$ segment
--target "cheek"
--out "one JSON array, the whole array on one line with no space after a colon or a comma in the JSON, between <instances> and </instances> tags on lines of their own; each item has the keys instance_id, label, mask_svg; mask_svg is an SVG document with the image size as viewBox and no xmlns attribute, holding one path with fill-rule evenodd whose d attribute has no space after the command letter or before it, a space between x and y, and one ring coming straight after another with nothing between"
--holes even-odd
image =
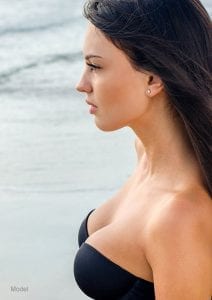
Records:
<instances>
[{"instance_id":1,"label":"cheek","mask_svg":"<svg viewBox=\"0 0 212 300\"><path fill-rule=\"evenodd\" d=\"M133 89L125 88L119 85L115 84L117 85L104 85L104 93L99 94L99 114L96 115L95 121L98 128L104 131L111 131L119 129L129 125L135 120L141 117L147 109L147 105L145 99L135 91Z\"/></svg>"},{"instance_id":2,"label":"cheek","mask_svg":"<svg viewBox=\"0 0 212 300\"><path fill-rule=\"evenodd\" d=\"M96 102L99 107L99 111L95 118L95 120L97 127L105 131L110 131L118 129L123 127L128 126L136 119L142 116L147 109L148 105L148 97L146 97L144 85L143 80L139 80L141 78L133 74L128 70L128 72L119 72L119 74L113 70L113 73L104 73L104 76L99 76L95 78L94 93L95 98Z\"/></svg>"},{"instance_id":3,"label":"cheek","mask_svg":"<svg viewBox=\"0 0 212 300\"><path fill-rule=\"evenodd\" d=\"M118 112L127 114L129 117L133 114L138 114L145 110L148 102L146 97L145 92L141 85L135 82L127 80L119 80L115 79L108 82L104 82L101 89L98 94L100 103L105 104L105 108L107 107L112 110Z\"/></svg>"},{"instance_id":4,"label":"cheek","mask_svg":"<svg viewBox=\"0 0 212 300\"><path fill-rule=\"evenodd\" d=\"M107 101L109 105L110 101L111 102L113 103L116 99L116 102L119 98L123 98L122 93L123 95L123 87L125 86L123 83L123 81L120 76L114 76L114 74L107 73L103 76L98 78L97 77L94 83L95 89L94 87L95 96L97 97L97 101Z\"/></svg>"}]
</instances>

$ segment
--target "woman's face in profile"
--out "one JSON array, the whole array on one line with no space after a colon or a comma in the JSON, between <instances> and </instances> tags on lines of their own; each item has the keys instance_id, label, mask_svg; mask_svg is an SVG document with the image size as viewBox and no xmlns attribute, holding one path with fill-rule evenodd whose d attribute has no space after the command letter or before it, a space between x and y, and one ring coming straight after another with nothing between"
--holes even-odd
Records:
<instances>
[{"instance_id":1,"label":"woman's face in profile","mask_svg":"<svg viewBox=\"0 0 212 300\"><path fill-rule=\"evenodd\" d=\"M79 82L76 87L78 91L86 93L86 101L96 106L91 108L91 113L94 114L97 127L105 131L109 131L118 129L122 127L129 126L142 117L147 108L149 100L146 95L146 91L148 83L148 77L146 74L136 71L131 65L124 52L116 47L93 25L89 23L86 35L83 50L85 61L85 68Z\"/></svg>"}]
</instances>

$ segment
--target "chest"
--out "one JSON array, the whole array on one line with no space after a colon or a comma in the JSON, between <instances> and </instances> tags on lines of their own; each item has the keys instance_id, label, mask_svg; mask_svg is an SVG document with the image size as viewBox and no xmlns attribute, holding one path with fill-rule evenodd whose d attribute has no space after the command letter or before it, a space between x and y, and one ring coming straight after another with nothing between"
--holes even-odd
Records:
<instances>
[{"instance_id":1,"label":"chest","mask_svg":"<svg viewBox=\"0 0 212 300\"><path fill-rule=\"evenodd\" d=\"M87 227L89 234L89 236L86 242L95 248L112 261L136 276L152 281L152 272L145 255L145 242L148 229L148 217L151 213L147 205L143 205L139 204L129 205L127 201L120 205L112 206L111 203L106 208L102 207L96 209L90 216L87 223Z\"/></svg>"},{"instance_id":2,"label":"chest","mask_svg":"<svg viewBox=\"0 0 212 300\"><path fill-rule=\"evenodd\" d=\"M94 299L134 300L141 299L154 299L154 288L153 284L149 278L151 277L145 275L145 262L142 263L138 258L142 256L141 250L139 252L136 261L133 261L134 251L133 249L137 248L136 240L132 239L132 244L130 248L130 238L125 239L121 232L125 230L125 237L129 228L128 221L125 222L126 226L123 226L121 218L100 228L89 236L88 236L86 228L88 219L92 215L92 211L84 220L79 231L79 242L80 248L75 259L74 269L75 277L81 289L89 296ZM144 270L141 272L136 272L135 265Z\"/></svg>"}]
</instances>

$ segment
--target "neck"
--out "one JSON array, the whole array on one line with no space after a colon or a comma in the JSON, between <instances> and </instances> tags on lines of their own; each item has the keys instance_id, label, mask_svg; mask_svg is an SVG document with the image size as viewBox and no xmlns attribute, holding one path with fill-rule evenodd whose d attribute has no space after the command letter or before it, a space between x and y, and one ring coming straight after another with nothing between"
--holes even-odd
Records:
<instances>
[{"instance_id":1,"label":"neck","mask_svg":"<svg viewBox=\"0 0 212 300\"><path fill-rule=\"evenodd\" d=\"M141 120L137 120L131 127L144 146L144 154L141 159L142 161L141 165L143 176L148 179L161 183L167 187L179 189L186 185L187 186L196 183L202 184L202 178L200 168L192 146L189 139L183 124L176 116L175 118L165 109L160 111L160 113L154 113L154 119L150 112L149 116Z\"/></svg>"}]
</instances>

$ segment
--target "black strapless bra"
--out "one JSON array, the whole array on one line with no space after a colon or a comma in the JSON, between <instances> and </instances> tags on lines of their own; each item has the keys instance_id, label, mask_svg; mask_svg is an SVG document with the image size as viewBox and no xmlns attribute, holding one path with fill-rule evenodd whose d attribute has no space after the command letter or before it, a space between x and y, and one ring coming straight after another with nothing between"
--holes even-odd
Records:
<instances>
[{"instance_id":1,"label":"black strapless bra","mask_svg":"<svg viewBox=\"0 0 212 300\"><path fill-rule=\"evenodd\" d=\"M78 237L79 249L76 255L74 263L74 276L81 290L88 296L93 299L100 300L155 300L154 290L154 286L152 282L145 280L134 275L113 262L100 253L97 249L85 242L88 237L87 224L88 217L93 211L92 209L80 226Z\"/></svg>"}]
</instances>

